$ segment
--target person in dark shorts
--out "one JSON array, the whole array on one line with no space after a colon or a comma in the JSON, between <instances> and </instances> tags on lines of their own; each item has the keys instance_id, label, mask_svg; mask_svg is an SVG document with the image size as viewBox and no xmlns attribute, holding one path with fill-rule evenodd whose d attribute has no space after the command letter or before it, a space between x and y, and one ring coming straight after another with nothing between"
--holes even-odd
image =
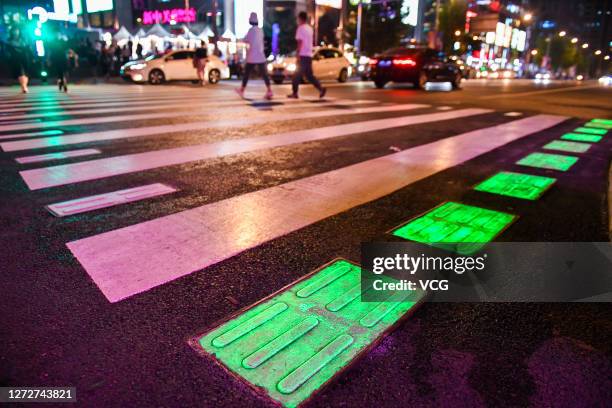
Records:
<instances>
[{"instance_id":1,"label":"person in dark shorts","mask_svg":"<svg viewBox=\"0 0 612 408\"><path fill-rule=\"evenodd\" d=\"M319 97L322 98L326 95L326 88L322 87L320 83L313 73L312 66L313 40L313 28L307 23L308 17L307 13L303 11L298 14L298 25L295 36L297 43L297 68L292 81L292 93L286 97L298 99L298 92L300 83L304 76L319 92Z\"/></svg>"},{"instance_id":2,"label":"person in dark shorts","mask_svg":"<svg viewBox=\"0 0 612 408\"><path fill-rule=\"evenodd\" d=\"M18 27L13 27L10 31L8 40L6 44L7 54L7 61L10 66L10 70L13 77L18 80L22 93L29 93L28 84L29 80L27 72L28 62L28 56L29 52Z\"/></svg>"},{"instance_id":3,"label":"person in dark shorts","mask_svg":"<svg viewBox=\"0 0 612 408\"><path fill-rule=\"evenodd\" d=\"M199 47L196 50L194 55L193 64L196 71L199 82L201 86L205 86L205 70L208 57L208 51L204 42L202 40Z\"/></svg>"},{"instance_id":4,"label":"person in dark shorts","mask_svg":"<svg viewBox=\"0 0 612 408\"><path fill-rule=\"evenodd\" d=\"M273 96L269 77L266 68L266 59L264 51L264 35L263 31L258 25L258 15L253 11L250 15L249 22L251 27L243 41L249 45L247 53L246 67L242 81L242 86L235 91L242 97L244 97L244 91L248 82L251 72L257 68L262 76L266 86L267 90L264 96L265 99L270 100Z\"/></svg>"}]
</instances>

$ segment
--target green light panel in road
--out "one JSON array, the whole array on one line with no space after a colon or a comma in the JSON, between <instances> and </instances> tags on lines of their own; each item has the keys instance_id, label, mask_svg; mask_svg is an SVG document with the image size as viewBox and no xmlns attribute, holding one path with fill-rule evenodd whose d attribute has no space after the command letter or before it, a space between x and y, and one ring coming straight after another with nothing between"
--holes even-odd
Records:
<instances>
[{"instance_id":1,"label":"green light panel in road","mask_svg":"<svg viewBox=\"0 0 612 408\"><path fill-rule=\"evenodd\" d=\"M453 251L462 254L469 255L481 249L486 243L491 241L509 225L517 217L510 214L453 202L446 202L423 215L414 219L392 231L393 235L406 239Z\"/></svg>"},{"instance_id":2,"label":"green light panel in road","mask_svg":"<svg viewBox=\"0 0 612 408\"><path fill-rule=\"evenodd\" d=\"M295 407L308 398L382 337L401 318L423 298L423 292L413 293L397 292L384 302L361 302L361 268L345 260L336 260L286 288L241 311L236 315L204 335L197 337L197 348L202 350L251 386L286 407Z\"/></svg>"},{"instance_id":3,"label":"green light panel in road","mask_svg":"<svg viewBox=\"0 0 612 408\"><path fill-rule=\"evenodd\" d=\"M592 145L588 143L573 142L569 141L555 140L543 146L544 149L551 150L555 150L576 153L583 153L589 150Z\"/></svg>"},{"instance_id":4,"label":"green light panel in road","mask_svg":"<svg viewBox=\"0 0 612 408\"><path fill-rule=\"evenodd\" d=\"M578 161L578 158L571 156L553 154L543 153L532 153L515 163L517 164L532 167L556 170L562 171L566 171Z\"/></svg>"},{"instance_id":5,"label":"green light panel in road","mask_svg":"<svg viewBox=\"0 0 612 408\"><path fill-rule=\"evenodd\" d=\"M583 142L587 142L594 143L599 142L602 138L602 136L593 135L585 134L568 133L561 136L561 139L568 140Z\"/></svg>"},{"instance_id":6,"label":"green light panel in road","mask_svg":"<svg viewBox=\"0 0 612 408\"><path fill-rule=\"evenodd\" d=\"M583 127L579 127L574 130L574 132L581 133L585 133L599 135L604 135L608 132L607 131L606 129L595 128Z\"/></svg>"},{"instance_id":7,"label":"green light panel in road","mask_svg":"<svg viewBox=\"0 0 612 408\"><path fill-rule=\"evenodd\" d=\"M529 200L537 200L551 185L555 183L556 179L552 178L511 172L500 172L476 186L474 190Z\"/></svg>"},{"instance_id":8,"label":"green light panel in road","mask_svg":"<svg viewBox=\"0 0 612 408\"><path fill-rule=\"evenodd\" d=\"M598 128L607 129L611 129L612 127L612 120L600 119L594 119L589 122L588 122L583 126Z\"/></svg>"}]
</instances>

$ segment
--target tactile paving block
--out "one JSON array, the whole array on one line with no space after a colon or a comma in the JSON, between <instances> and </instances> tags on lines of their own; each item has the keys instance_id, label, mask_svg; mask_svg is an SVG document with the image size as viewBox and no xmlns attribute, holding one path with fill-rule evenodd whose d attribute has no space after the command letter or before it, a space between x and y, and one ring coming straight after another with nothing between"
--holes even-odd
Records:
<instances>
[{"instance_id":1,"label":"tactile paving block","mask_svg":"<svg viewBox=\"0 0 612 408\"><path fill-rule=\"evenodd\" d=\"M313 393L329 382L383 337L401 318L406 316L425 297L423 292L395 292L384 302L361 302L361 272L360 267L341 258L326 265L280 291L241 311L217 327L192 341L192 345L200 352L213 358L232 374L283 406L294 407L311 397Z\"/></svg>"},{"instance_id":2,"label":"tactile paving block","mask_svg":"<svg viewBox=\"0 0 612 408\"><path fill-rule=\"evenodd\" d=\"M492 240L515 220L517 216L510 214L454 202L447 202L391 231L393 235L406 239L422 243L467 255L471 254L481 249L484 245Z\"/></svg>"},{"instance_id":3,"label":"tactile paving block","mask_svg":"<svg viewBox=\"0 0 612 408\"><path fill-rule=\"evenodd\" d=\"M608 131L605 129L593 127L579 127L575 129L574 128L574 132L579 133L584 133L600 135L605 135Z\"/></svg>"},{"instance_id":4,"label":"tactile paving block","mask_svg":"<svg viewBox=\"0 0 612 408\"><path fill-rule=\"evenodd\" d=\"M561 139L568 140L583 142L597 143L598 142L602 139L602 136L586 134L568 133L561 136Z\"/></svg>"},{"instance_id":5,"label":"tactile paving block","mask_svg":"<svg viewBox=\"0 0 612 408\"><path fill-rule=\"evenodd\" d=\"M611 129L612 127L612 120L602 119L594 119L589 122L587 122L584 126L588 127L592 127L606 129Z\"/></svg>"},{"instance_id":6,"label":"tactile paving block","mask_svg":"<svg viewBox=\"0 0 612 408\"><path fill-rule=\"evenodd\" d=\"M574 165L578 161L578 157L554 154L542 153L532 153L515 163L517 164L532 167L556 170L561 171L566 171Z\"/></svg>"},{"instance_id":7,"label":"tactile paving block","mask_svg":"<svg viewBox=\"0 0 612 408\"><path fill-rule=\"evenodd\" d=\"M555 178L539 176L510 172L500 172L479 184L475 187L475 190L529 200L537 200L550 186L556 182Z\"/></svg>"},{"instance_id":8,"label":"tactile paving block","mask_svg":"<svg viewBox=\"0 0 612 408\"><path fill-rule=\"evenodd\" d=\"M571 141L555 140L543 146L544 149L551 150L555 150L576 153L584 153L588 151L592 145L588 143L573 142Z\"/></svg>"}]
</instances>

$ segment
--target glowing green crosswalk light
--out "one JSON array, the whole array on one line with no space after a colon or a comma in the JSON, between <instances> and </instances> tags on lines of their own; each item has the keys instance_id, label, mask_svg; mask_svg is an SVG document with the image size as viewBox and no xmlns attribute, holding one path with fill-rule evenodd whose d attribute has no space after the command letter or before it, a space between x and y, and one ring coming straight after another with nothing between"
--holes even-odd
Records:
<instances>
[{"instance_id":1,"label":"glowing green crosswalk light","mask_svg":"<svg viewBox=\"0 0 612 408\"><path fill-rule=\"evenodd\" d=\"M607 130L612 129L612 125L609 125L601 123L592 122L588 122L584 124L584 127L593 128L603 129Z\"/></svg>"},{"instance_id":2,"label":"glowing green crosswalk light","mask_svg":"<svg viewBox=\"0 0 612 408\"><path fill-rule=\"evenodd\" d=\"M456 252L462 254L471 254L481 249L486 243L491 241L508 226L517 217L510 214L454 202L446 202L423 215L414 219L390 232L395 236L405 239L422 243Z\"/></svg>"},{"instance_id":3,"label":"glowing green crosswalk light","mask_svg":"<svg viewBox=\"0 0 612 408\"><path fill-rule=\"evenodd\" d=\"M308 398L379 340L396 323L423 299L423 291L394 294L387 297L388 301L376 302L361 302L361 267L344 260L336 260L286 288L241 311L235 316L203 335L196 338L197 347L255 389L286 407L295 407Z\"/></svg>"},{"instance_id":4,"label":"glowing green crosswalk light","mask_svg":"<svg viewBox=\"0 0 612 408\"><path fill-rule=\"evenodd\" d=\"M556 170L561 171L566 171L578 161L578 157L554 154L542 153L532 153L516 162L516 164L532 167Z\"/></svg>"},{"instance_id":5,"label":"glowing green crosswalk light","mask_svg":"<svg viewBox=\"0 0 612 408\"><path fill-rule=\"evenodd\" d=\"M579 133L585 133L599 135L604 135L608 132L607 131L606 129L583 127L579 127L574 130L574 132Z\"/></svg>"},{"instance_id":6,"label":"glowing green crosswalk light","mask_svg":"<svg viewBox=\"0 0 612 408\"><path fill-rule=\"evenodd\" d=\"M529 200L537 200L550 186L556 182L555 178L546 177L510 172L500 172L479 184L474 189L479 191L502 195Z\"/></svg>"},{"instance_id":7,"label":"glowing green crosswalk light","mask_svg":"<svg viewBox=\"0 0 612 408\"><path fill-rule=\"evenodd\" d=\"M569 141L555 140L543 146L544 149L551 150L555 150L576 153L584 153L589 150L592 145L588 143L573 142Z\"/></svg>"},{"instance_id":8,"label":"glowing green crosswalk light","mask_svg":"<svg viewBox=\"0 0 612 408\"><path fill-rule=\"evenodd\" d=\"M612 126L612 119L602 119L596 118L591 120L592 123L599 123Z\"/></svg>"},{"instance_id":9,"label":"glowing green crosswalk light","mask_svg":"<svg viewBox=\"0 0 612 408\"><path fill-rule=\"evenodd\" d=\"M561 139L582 142L587 142L594 143L598 142L603 138L602 136L586 134L568 133L567 133L563 135L562 134Z\"/></svg>"}]
</instances>

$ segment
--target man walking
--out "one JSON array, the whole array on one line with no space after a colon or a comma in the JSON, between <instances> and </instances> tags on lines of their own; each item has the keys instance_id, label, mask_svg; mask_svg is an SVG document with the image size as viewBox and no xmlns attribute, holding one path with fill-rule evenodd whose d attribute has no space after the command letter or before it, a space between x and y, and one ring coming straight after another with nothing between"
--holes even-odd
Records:
<instances>
[{"instance_id":1,"label":"man walking","mask_svg":"<svg viewBox=\"0 0 612 408\"><path fill-rule=\"evenodd\" d=\"M292 93L286 97L298 99L299 84L304 76L313 86L319 90L319 97L322 98L326 95L326 88L322 87L320 83L314 75L312 69L313 35L313 29L307 22L308 17L306 12L303 11L298 14L298 26L295 37L297 44L297 68L292 81Z\"/></svg>"}]
</instances>

